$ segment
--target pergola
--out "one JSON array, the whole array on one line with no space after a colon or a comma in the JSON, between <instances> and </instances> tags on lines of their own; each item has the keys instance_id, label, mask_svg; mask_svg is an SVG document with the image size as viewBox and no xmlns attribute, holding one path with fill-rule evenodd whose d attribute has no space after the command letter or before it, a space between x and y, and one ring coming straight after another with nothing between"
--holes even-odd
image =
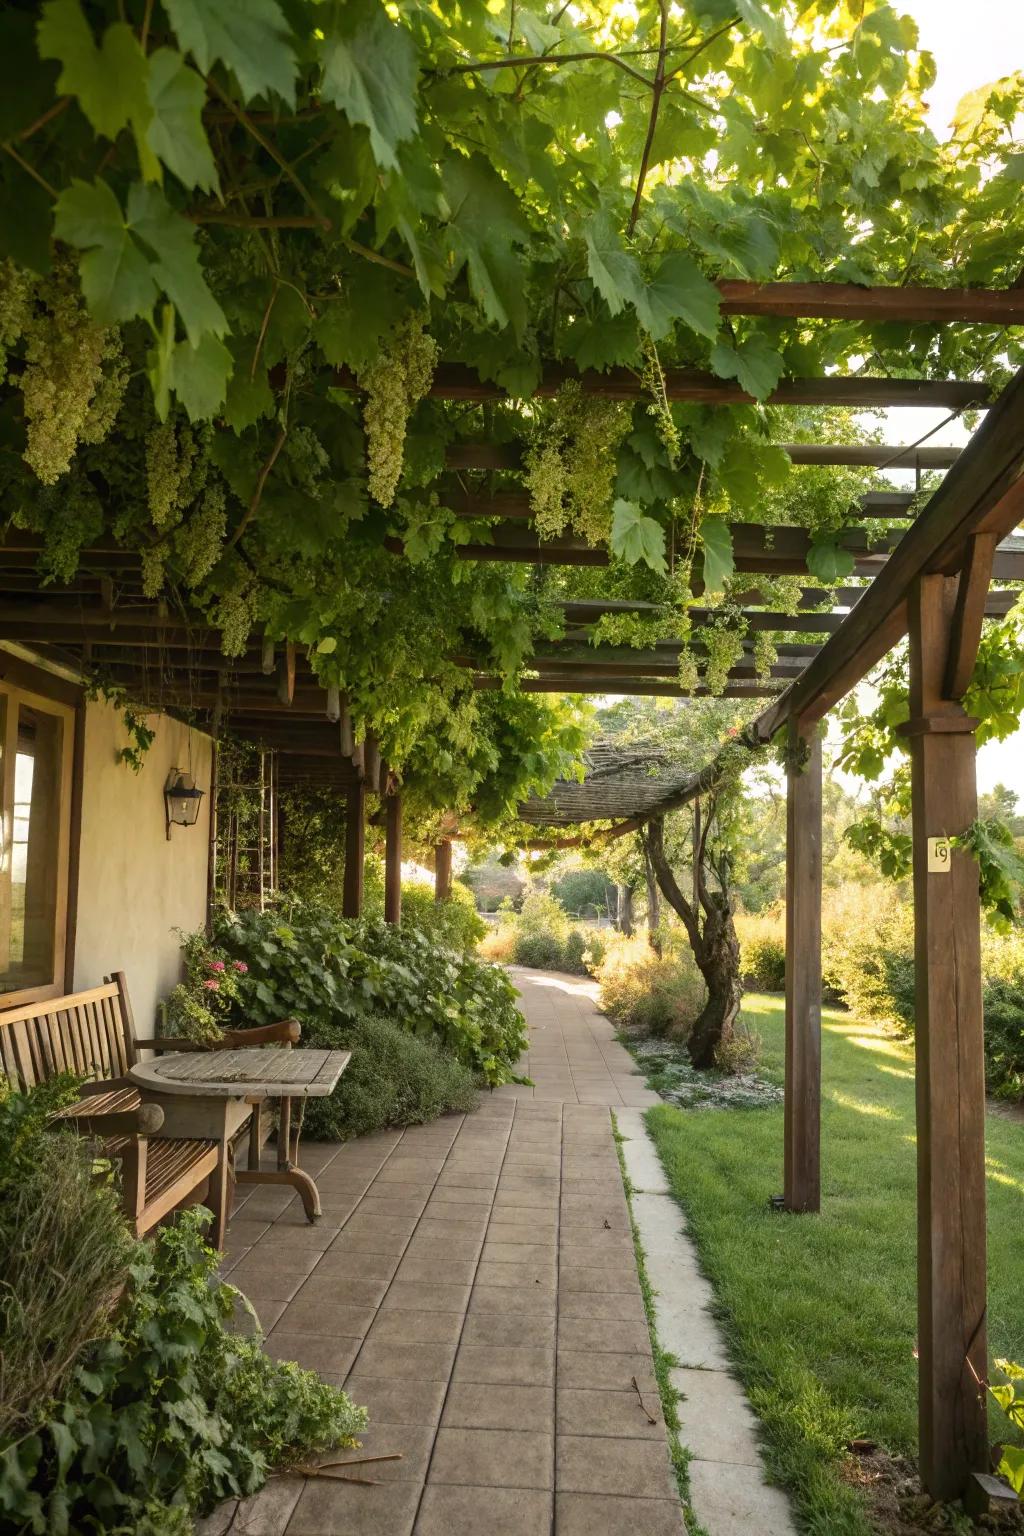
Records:
<instances>
[{"instance_id":1,"label":"pergola","mask_svg":"<svg viewBox=\"0 0 1024 1536\"><path fill-rule=\"evenodd\" d=\"M862 584L830 591L810 584L806 530L733 524L736 569L752 579L741 600L749 628L807 636L781 646L770 680L761 680L748 653L731 669L727 695L768 701L744 737L752 747L785 732L794 749L788 774L785 1205L796 1213L820 1207L821 751L817 723L905 634L910 636L911 718L905 727L913 762L914 897L916 918L919 1211L920 1458L923 1483L937 1497L956 1497L988 1464L986 1413L984 1094L978 877L968 854L935 859L936 842L964 830L976 816L974 723L962 708L985 616L1005 613L1017 595L989 583L1024 581L1024 545L1009 537L1024 518L1024 375L993 403L983 382L827 376L782 382L770 400L785 405L990 407L965 450L787 445L794 464L886 464L948 469L941 486L911 522L911 498L895 492L865 497L857 509L861 520L904 518L904 531L875 540L860 526L844 535ZM398 920L402 799L372 737L357 743L343 698L321 686L298 646L252 638L242 658L225 660L217 632L201 616L143 597L139 554L106 539L84 550L73 581L39 588L37 539L9 528L0 552L0 639L7 647L1 666L16 670L18 649L79 670L96 663L142 704L187 712L218 736L224 729L278 753L279 782L333 788L347 800L345 912L360 911L366 794L381 793L387 832L386 913ZM1024 321L1024 289L1005 293L906 288L870 290L843 284L722 283L723 308L734 313L916 323ZM523 690L684 696L676 680L681 641L667 640L644 652L590 643L590 626L606 612L645 612L646 604L594 598L564 602L565 638L539 646L521 682ZM460 477L495 470L514 476L519 460L507 447L472 441L451 447L439 491L458 516L492 520L491 541L460 545L460 559L605 566L609 554L573 536L541 541L531 526L529 500L523 491L482 492ZM706 793L722 769L717 759L698 773L634 799L615 830L624 832ZM750 401L737 384L689 371L669 371L668 398L722 405ZM501 398L502 390L458 364L439 367L431 393L464 402ZM780 614L763 602L756 578L782 573L807 577L798 613ZM628 401L643 394L635 374L614 370L578 376L584 393ZM459 660L481 688L500 686L467 651ZM547 368L536 394L552 395L567 376L566 369ZM450 881L450 841L438 847L438 890ZM700 654L699 628L715 611L699 605L690 610Z\"/></svg>"}]
</instances>

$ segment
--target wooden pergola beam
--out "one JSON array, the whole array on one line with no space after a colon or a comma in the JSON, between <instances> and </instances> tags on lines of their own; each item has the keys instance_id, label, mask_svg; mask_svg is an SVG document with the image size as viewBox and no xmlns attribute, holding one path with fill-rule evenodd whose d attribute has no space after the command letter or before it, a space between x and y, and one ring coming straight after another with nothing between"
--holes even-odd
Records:
<instances>
[{"instance_id":1,"label":"wooden pergola beam","mask_svg":"<svg viewBox=\"0 0 1024 1536\"><path fill-rule=\"evenodd\" d=\"M821 1008L822 975L821 942L822 863L822 742L816 728L804 739L795 725L791 732L787 779L786 881L785 894L786 934L786 975L784 1147L784 1205L790 1212L814 1212L820 1209Z\"/></svg>"},{"instance_id":2,"label":"wooden pergola beam","mask_svg":"<svg viewBox=\"0 0 1024 1536\"><path fill-rule=\"evenodd\" d=\"M518 685L521 692L531 693L605 694L679 698L694 697L754 698L773 696L777 690L755 681L729 684L720 695L712 695L708 689L699 687L691 692L668 682L653 681L646 677L598 677L569 674L542 678L522 678ZM487 676L474 677L474 686L480 690L491 690L503 686L500 678Z\"/></svg>"},{"instance_id":3,"label":"wooden pergola beam","mask_svg":"<svg viewBox=\"0 0 1024 1536\"><path fill-rule=\"evenodd\" d=\"M907 597L914 582L923 574L955 573L966 561L969 538L978 533L993 533L1001 541L1017 528L1024 516L1024 375L1021 371L1008 386L930 500L923 514L914 522L842 626L794 684L756 723L759 739L768 740L789 717L809 723L821 718L907 633ZM994 570L1000 580L1001 554L997 551Z\"/></svg>"},{"instance_id":4,"label":"wooden pergola beam","mask_svg":"<svg viewBox=\"0 0 1024 1536\"><path fill-rule=\"evenodd\" d=\"M1020 290L930 288L918 285L868 287L852 283L780 281L758 283L747 280L721 279L716 283L721 299L721 312L727 314L915 324L982 323L1009 325L1024 324L1024 300Z\"/></svg>"},{"instance_id":5,"label":"wooden pergola beam","mask_svg":"<svg viewBox=\"0 0 1024 1536\"><path fill-rule=\"evenodd\" d=\"M933 405L952 410L989 405L990 391L981 381L892 379L860 376L831 376L795 379L781 383L768 397L768 403L793 406L828 405L861 408ZM639 374L628 368L611 368L605 372L577 370L562 366L545 367L539 385L524 398L552 398L567 381L578 382L584 393L600 398L629 401L648 398ZM739 384L699 370L667 369L664 377L668 400L710 404L758 403ZM497 384L480 378L474 369L459 363L442 363L436 370L429 394L436 398L477 402L509 399L509 392ZM348 368L335 369L331 380L336 388L357 392L358 381Z\"/></svg>"},{"instance_id":6,"label":"wooden pergola beam","mask_svg":"<svg viewBox=\"0 0 1024 1536\"><path fill-rule=\"evenodd\" d=\"M458 519L472 519L495 518L503 522L532 523L534 511L530 494L527 489L499 491L489 495L483 495L459 489L444 496L444 504ZM914 499L913 494L901 492L870 492L851 505L851 515L862 515L874 518L899 518L909 511ZM756 529L758 524L749 522L733 523L733 528Z\"/></svg>"},{"instance_id":7,"label":"wooden pergola beam","mask_svg":"<svg viewBox=\"0 0 1024 1536\"><path fill-rule=\"evenodd\" d=\"M956 461L962 449L951 446L867 444L812 444L784 442L777 445L790 459L794 466L840 466L931 470L948 468ZM445 466L452 470L487 470L515 472L522 469L522 452L517 444L494 444L476 441L450 443L445 455Z\"/></svg>"}]
</instances>

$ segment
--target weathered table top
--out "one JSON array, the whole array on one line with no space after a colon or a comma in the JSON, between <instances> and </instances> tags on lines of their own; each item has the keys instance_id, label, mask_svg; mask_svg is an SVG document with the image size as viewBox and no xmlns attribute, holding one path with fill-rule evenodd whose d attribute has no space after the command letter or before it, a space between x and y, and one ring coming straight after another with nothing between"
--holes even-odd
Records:
<instances>
[{"instance_id":1,"label":"weathered table top","mask_svg":"<svg viewBox=\"0 0 1024 1536\"><path fill-rule=\"evenodd\" d=\"M136 1064L128 1073L135 1083L157 1093L207 1097L267 1099L327 1096L332 1091L349 1062L352 1053L343 1050L250 1048L174 1053Z\"/></svg>"}]
</instances>

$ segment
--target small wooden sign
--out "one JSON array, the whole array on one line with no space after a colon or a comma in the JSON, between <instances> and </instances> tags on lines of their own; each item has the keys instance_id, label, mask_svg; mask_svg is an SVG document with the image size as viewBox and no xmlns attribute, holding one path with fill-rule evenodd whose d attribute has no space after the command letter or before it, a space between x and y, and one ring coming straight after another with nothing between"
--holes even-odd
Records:
<instances>
[{"instance_id":1,"label":"small wooden sign","mask_svg":"<svg viewBox=\"0 0 1024 1536\"><path fill-rule=\"evenodd\" d=\"M929 873L949 873L951 868L951 847L948 837L934 837L928 839L927 848L927 869Z\"/></svg>"}]
</instances>

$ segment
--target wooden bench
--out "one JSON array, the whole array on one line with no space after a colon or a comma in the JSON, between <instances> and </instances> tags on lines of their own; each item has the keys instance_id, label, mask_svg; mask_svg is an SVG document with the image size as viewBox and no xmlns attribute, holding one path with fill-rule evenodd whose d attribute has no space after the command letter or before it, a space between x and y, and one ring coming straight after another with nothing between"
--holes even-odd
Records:
<instances>
[{"instance_id":1,"label":"wooden bench","mask_svg":"<svg viewBox=\"0 0 1024 1536\"><path fill-rule=\"evenodd\" d=\"M116 971L104 984L77 993L0 1012L0 1069L16 1087L28 1088L66 1072L90 1079L81 1087L82 1098L62 1115L81 1133L99 1138L105 1155L120 1162L123 1204L138 1236L144 1234L184 1201L202 1199L214 1209L215 1225L211 1240L220 1249L228 1216L229 1158L227 1146L209 1139L172 1139L158 1136L165 1114L157 1104L143 1104L138 1090L126 1075L138 1058L139 1049L124 974Z\"/></svg>"}]
</instances>

